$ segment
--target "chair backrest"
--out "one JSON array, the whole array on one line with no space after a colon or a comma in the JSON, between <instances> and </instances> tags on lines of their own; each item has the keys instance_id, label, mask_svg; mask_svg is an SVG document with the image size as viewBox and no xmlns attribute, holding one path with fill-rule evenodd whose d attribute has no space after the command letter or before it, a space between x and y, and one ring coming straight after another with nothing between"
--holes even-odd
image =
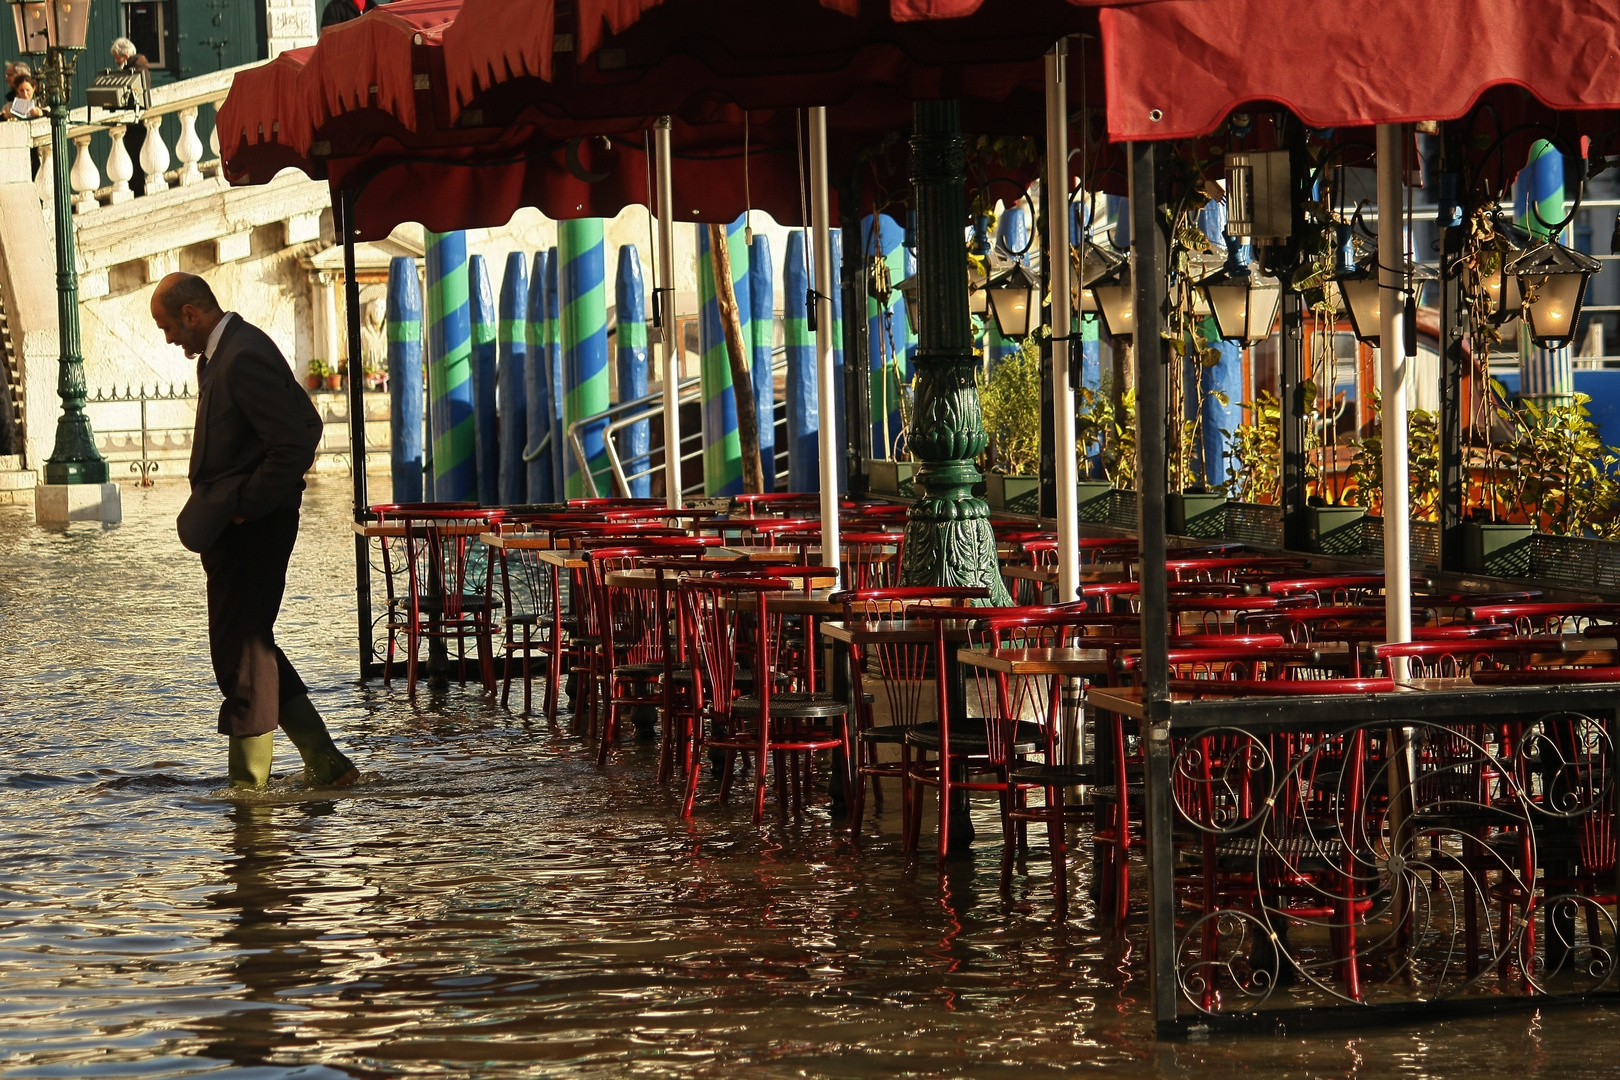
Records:
<instances>
[{"instance_id":1,"label":"chair backrest","mask_svg":"<svg viewBox=\"0 0 1620 1080\"><path fill-rule=\"evenodd\" d=\"M964 605L974 600L988 599L991 591L982 587L920 586L874 586L856 588L833 594L829 599L843 604L845 620L858 620L898 619L910 616L907 608Z\"/></svg>"},{"instance_id":2,"label":"chair backrest","mask_svg":"<svg viewBox=\"0 0 1620 1080\"><path fill-rule=\"evenodd\" d=\"M770 593L790 588L786 581L761 577L707 577L683 576L679 582L679 597L694 664L695 705L723 716L729 713L735 694L738 659L744 653L752 653L756 691L767 704L780 636L778 629L781 617L770 614L765 599Z\"/></svg>"},{"instance_id":3,"label":"chair backrest","mask_svg":"<svg viewBox=\"0 0 1620 1080\"><path fill-rule=\"evenodd\" d=\"M845 532L840 539L840 554L844 569L843 580L851 591L898 586L903 555L903 534L875 532Z\"/></svg>"},{"instance_id":4,"label":"chair backrest","mask_svg":"<svg viewBox=\"0 0 1620 1080\"><path fill-rule=\"evenodd\" d=\"M467 600L487 597L491 583L489 549L477 541L477 536L488 524L480 517L470 517L464 512L456 517L435 511L430 517L408 516L403 518L404 548L411 593L410 601L413 616L425 606L435 608L446 620L456 620L468 612Z\"/></svg>"}]
</instances>

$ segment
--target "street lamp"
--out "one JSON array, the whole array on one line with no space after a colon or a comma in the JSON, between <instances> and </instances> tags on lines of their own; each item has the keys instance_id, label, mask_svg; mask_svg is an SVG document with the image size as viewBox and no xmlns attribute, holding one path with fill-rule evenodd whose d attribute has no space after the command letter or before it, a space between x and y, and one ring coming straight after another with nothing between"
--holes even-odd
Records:
<instances>
[{"instance_id":1,"label":"street lamp","mask_svg":"<svg viewBox=\"0 0 1620 1080\"><path fill-rule=\"evenodd\" d=\"M1555 349L1567 346L1574 335L1588 280L1602 266L1598 260L1551 240L1515 258L1507 272L1517 281L1523 300L1523 311L1532 339L1542 348Z\"/></svg>"},{"instance_id":2,"label":"street lamp","mask_svg":"<svg viewBox=\"0 0 1620 1080\"><path fill-rule=\"evenodd\" d=\"M1353 330L1358 340L1377 348L1381 341L1381 288L1375 260L1370 260L1362 269L1336 275L1333 280L1338 286L1351 320ZM1411 281L1413 289L1420 282L1434 280L1434 274L1430 269L1408 262L1402 270L1402 279ZM1413 342L1408 341L1407 348L1413 347Z\"/></svg>"},{"instance_id":3,"label":"street lamp","mask_svg":"<svg viewBox=\"0 0 1620 1080\"><path fill-rule=\"evenodd\" d=\"M1092 296L1111 337L1120 338L1133 337L1135 328L1134 293L1128 280L1122 275L1111 280L1095 284L1087 290Z\"/></svg>"},{"instance_id":4,"label":"street lamp","mask_svg":"<svg viewBox=\"0 0 1620 1080\"><path fill-rule=\"evenodd\" d=\"M1014 262L1007 268L989 279L983 290L1002 337L1011 340L1021 340L1028 336L1035 311L1038 307L1039 283L1023 263Z\"/></svg>"},{"instance_id":5,"label":"street lamp","mask_svg":"<svg viewBox=\"0 0 1620 1080\"><path fill-rule=\"evenodd\" d=\"M60 355L57 391L62 403L53 452L45 465L46 484L104 484L110 478L107 464L97 450L84 405L86 391L80 343L77 278L67 130L71 81L79 53L85 48L90 0L11 0L18 43L23 50L36 56L44 54L38 87L51 127Z\"/></svg>"}]
</instances>

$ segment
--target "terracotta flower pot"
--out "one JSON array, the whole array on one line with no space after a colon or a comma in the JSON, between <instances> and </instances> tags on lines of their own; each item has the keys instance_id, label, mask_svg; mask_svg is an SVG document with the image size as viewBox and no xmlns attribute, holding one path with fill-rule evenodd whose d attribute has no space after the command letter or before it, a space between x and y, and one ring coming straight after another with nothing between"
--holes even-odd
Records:
<instances>
[{"instance_id":1,"label":"terracotta flower pot","mask_svg":"<svg viewBox=\"0 0 1620 1080\"><path fill-rule=\"evenodd\" d=\"M329 390L338 390L342 389L343 377L341 373L330 374L326 378L326 385Z\"/></svg>"},{"instance_id":2,"label":"terracotta flower pot","mask_svg":"<svg viewBox=\"0 0 1620 1080\"><path fill-rule=\"evenodd\" d=\"M306 387L310 390L319 390L322 385L322 376L316 375L309 375L306 379Z\"/></svg>"}]
</instances>

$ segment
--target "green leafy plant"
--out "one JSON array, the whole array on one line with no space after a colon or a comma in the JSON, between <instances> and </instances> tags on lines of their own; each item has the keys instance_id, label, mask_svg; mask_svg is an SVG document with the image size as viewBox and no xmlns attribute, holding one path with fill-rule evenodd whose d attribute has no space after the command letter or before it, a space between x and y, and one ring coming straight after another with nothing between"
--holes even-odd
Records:
<instances>
[{"instance_id":1,"label":"green leafy plant","mask_svg":"<svg viewBox=\"0 0 1620 1080\"><path fill-rule=\"evenodd\" d=\"M308 362L307 372L310 377L323 378L323 379L333 373L329 365L322 359L314 358Z\"/></svg>"},{"instance_id":2,"label":"green leafy plant","mask_svg":"<svg viewBox=\"0 0 1620 1080\"><path fill-rule=\"evenodd\" d=\"M1136 472L1136 417L1134 388L1123 395L1121 408L1117 411L1108 392L1083 387L1078 393L1077 448L1084 480L1104 479L1120 489L1134 486Z\"/></svg>"},{"instance_id":3,"label":"green leafy plant","mask_svg":"<svg viewBox=\"0 0 1620 1080\"><path fill-rule=\"evenodd\" d=\"M1031 475L1038 471L1040 452L1041 404L1041 374L1040 347L1037 335L1032 334L1021 343L1017 351L999 360L989 374L978 374L979 397L983 424L990 441L989 447L999 471L1009 475Z\"/></svg>"},{"instance_id":4,"label":"green leafy plant","mask_svg":"<svg viewBox=\"0 0 1620 1080\"><path fill-rule=\"evenodd\" d=\"M1498 417L1514 433L1507 442L1498 444L1494 491L1498 506L1511 516L1534 525L1540 531L1576 536L1589 532L1611 538L1620 534L1616 503L1620 496L1620 449L1604 446L1586 407L1591 397L1576 393L1570 401L1543 405L1523 399L1514 407L1498 406ZM1494 385L1503 401L1507 397L1500 383Z\"/></svg>"},{"instance_id":5,"label":"green leafy plant","mask_svg":"<svg viewBox=\"0 0 1620 1080\"><path fill-rule=\"evenodd\" d=\"M1240 425L1236 431L1221 430L1228 440L1225 452L1228 477L1218 488L1221 493L1236 501L1256 503L1276 503L1280 496L1281 468L1280 454L1282 406L1276 396L1262 389L1254 403L1242 403L1240 407L1248 414L1248 422Z\"/></svg>"},{"instance_id":6,"label":"green leafy plant","mask_svg":"<svg viewBox=\"0 0 1620 1080\"><path fill-rule=\"evenodd\" d=\"M1409 517L1413 520L1437 520L1440 489L1440 443L1437 414L1417 408L1408 415ZM1352 504L1367 507L1370 513L1382 515L1383 481L1382 475L1383 461L1381 420L1375 420L1372 433L1358 441L1347 474L1355 486L1345 494ZM1369 397L1376 416L1382 399L1375 389Z\"/></svg>"}]
</instances>

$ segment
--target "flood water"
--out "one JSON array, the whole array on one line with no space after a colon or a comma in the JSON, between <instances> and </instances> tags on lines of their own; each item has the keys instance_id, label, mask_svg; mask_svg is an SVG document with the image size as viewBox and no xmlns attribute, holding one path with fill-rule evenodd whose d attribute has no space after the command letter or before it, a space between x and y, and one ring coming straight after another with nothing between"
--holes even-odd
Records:
<instances>
[{"instance_id":1,"label":"flood water","mask_svg":"<svg viewBox=\"0 0 1620 1080\"><path fill-rule=\"evenodd\" d=\"M278 736L277 783L269 795L232 797L206 648L201 567L173 536L184 487L125 488L125 524L40 530L27 512L0 507L0 1077L306 1077L815 1076L1026 1077L1107 1069L1123 1077L1617 1076L1620 1030L1614 1011L1566 1009L1391 1030L1160 1043L1151 1038L1142 940L1099 934L1082 889L1067 928L1050 924L1046 869L1037 859L1003 899L996 841L944 878L900 853L896 804L859 849L834 832L824 811L761 830L706 798L689 825L654 779L654 748L630 742L605 770L582 742L503 710L469 686L407 700L403 687L357 686L347 481L313 483L278 633L342 746L362 765L365 781L339 795L300 787L295 752ZM1000 836L987 804L980 834Z\"/></svg>"}]
</instances>

